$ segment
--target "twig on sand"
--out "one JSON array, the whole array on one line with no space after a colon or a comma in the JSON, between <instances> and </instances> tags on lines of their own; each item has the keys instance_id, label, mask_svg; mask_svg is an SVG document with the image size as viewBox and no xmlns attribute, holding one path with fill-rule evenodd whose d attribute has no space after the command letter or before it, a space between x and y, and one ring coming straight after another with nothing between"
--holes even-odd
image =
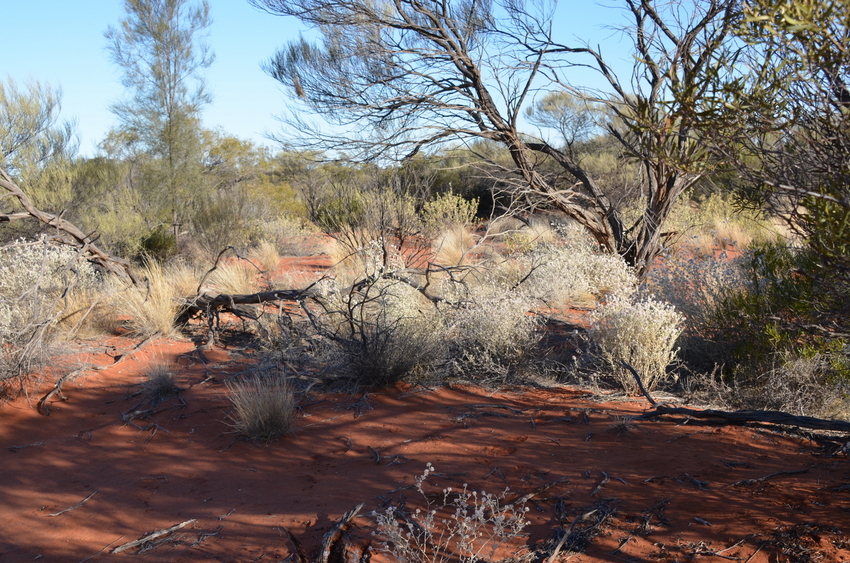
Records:
<instances>
[{"instance_id":1,"label":"twig on sand","mask_svg":"<svg viewBox=\"0 0 850 563\"><path fill-rule=\"evenodd\" d=\"M44 441L41 441L30 444L9 447L8 449L14 453L17 453L17 451L25 448L45 445L47 443Z\"/></svg>"},{"instance_id":2,"label":"twig on sand","mask_svg":"<svg viewBox=\"0 0 850 563\"><path fill-rule=\"evenodd\" d=\"M174 532L181 529L197 521L195 519L191 519L176 525L147 534L141 538L121 545L112 550L112 553L119 553L131 548L139 546L160 537Z\"/></svg>"},{"instance_id":3,"label":"twig on sand","mask_svg":"<svg viewBox=\"0 0 850 563\"><path fill-rule=\"evenodd\" d=\"M808 468L803 469L788 471L782 471L773 473L760 478L741 480L727 485L727 487L752 485L766 481L774 477L782 475L792 475L806 473L808 472Z\"/></svg>"},{"instance_id":4,"label":"twig on sand","mask_svg":"<svg viewBox=\"0 0 850 563\"><path fill-rule=\"evenodd\" d=\"M115 543L119 541L126 536L122 535L105 546L102 549L80 561L79 563L84 563L98 556Z\"/></svg>"},{"instance_id":5,"label":"twig on sand","mask_svg":"<svg viewBox=\"0 0 850 563\"><path fill-rule=\"evenodd\" d=\"M47 517L55 517L60 515L71 511L81 506L99 492L99 490L96 490L82 500L76 504L59 512L47 515Z\"/></svg>"},{"instance_id":6,"label":"twig on sand","mask_svg":"<svg viewBox=\"0 0 850 563\"><path fill-rule=\"evenodd\" d=\"M152 341L159 333L155 334L147 337L127 352L114 358L113 363L105 366L88 366L77 369L59 378L56 382L54 388L38 401L36 406L39 413L44 416L50 416L50 411L47 403L57 392L62 400L66 400L61 391L63 384L69 380L73 379L85 371L102 371L106 369L111 368L130 357L131 355L140 350Z\"/></svg>"},{"instance_id":7,"label":"twig on sand","mask_svg":"<svg viewBox=\"0 0 850 563\"><path fill-rule=\"evenodd\" d=\"M591 493L590 496L594 496L600 492L603 486L609 482L610 478L608 474L604 471L602 471L603 479L595 488Z\"/></svg>"}]
</instances>

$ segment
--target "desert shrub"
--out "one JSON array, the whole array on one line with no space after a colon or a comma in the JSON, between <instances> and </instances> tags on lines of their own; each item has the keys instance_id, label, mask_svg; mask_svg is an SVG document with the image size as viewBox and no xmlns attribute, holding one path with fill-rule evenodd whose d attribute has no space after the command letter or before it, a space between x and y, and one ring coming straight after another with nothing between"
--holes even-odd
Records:
<instances>
[{"instance_id":1,"label":"desert shrub","mask_svg":"<svg viewBox=\"0 0 850 563\"><path fill-rule=\"evenodd\" d=\"M126 327L134 334L141 337L147 337L157 334L164 336L171 336L178 333L174 323L184 298L195 294L199 277L198 271L181 262L163 264L155 260L147 260L140 276L143 280L142 284L126 287L115 287L112 295L109 299L109 305L114 311L113 315L122 318ZM114 280L113 284L121 283Z\"/></svg>"},{"instance_id":2,"label":"desert shrub","mask_svg":"<svg viewBox=\"0 0 850 563\"><path fill-rule=\"evenodd\" d=\"M526 283L526 291L550 306L591 305L609 295L631 296L637 286L637 279L632 269L620 255L604 253L581 239L570 238L559 244L543 245L528 257L529 265L533 270Z\"/></svg>"},{"instance_id":3,"label":"desert shrub","mask_svg":"<svg viewBox=\"0 0 850 563\"><path fill-rule=\"evenodd\" d=\"M478 198L469 200L449 190L426 202L422 208L422 217L425 231L432 236L436 236L447 228L456 227L463 227L474 222L479 203Z\"/></svg>"},{"instance_id":4,"label":"desert shrub","mask_svg":"<svg viewBox=\"0 0 850 563\"><path fill-rule=\"evenodd\" d=\"M604 303L591 313L591 325L588 334L600 358L618 383L629 394L637 394L639 389L631 374L621 363L626 362L638 372L646 388L651 391L668 378L667 368L676 358L676 342L682 331L683 318L672 305L646 297L633 301L623 296L615 296Z\"/></svg>"},{"instance_id":5,"label":"desert shrub","mask_svg":"<svg viewBox=\"0 0 850 563\"><path fill-rule=\"evenodd\" d=\"M422 475L415 479L415 488L421 496L425 505L410 512L406 502L404 506L391 506L382 512L372 513L377 522L376 535L384 541L378 547L397 561L409 563L476 563L480 561L502 561L505 548L510 547L513 554L516 550L524 528L528 523L526 516L528 509L524 504L505 504L508 489L498 495L485 492L470 491L465 484L460 491L455 491L450 487L443 490L437 501L431 501L433 497L424 491L423 484L435 468L429 463Z\"/></svg>"},{"instance_id":6,"label":"desert shrub","mask_svg":"<svg viewBox=\"0 0 850 563\"><path fill-rule=\"evenodd\" d=\"M405 283L373 276L361 279L361 283L342 291L333 283L326 284L324 296L318 301L322 307L322 314L314 319L319 332L337 344L340 364L360 384L378 388L390 386L418 369L427 369L438 360L443 346L441 321L435 314L435 309L415 290Z\"/></svg>"},{"instance_id":7,"label":"desert shrub","mask_svg":"<svg viewBox=\"0 0 850 563\"><path fill-rule=\"evenodd\" d=\"M846 336L850 311L846 297L850 289L840 277L813 276L808 273L817 270L816 257L805 248L773 243L754 247L742 260L741 266L746 282L739 289L730 292L717 308L711 337L725 344L723 360L727 365L723 376L742 391L750 403L758 403L757 396L764 393L763 402L769 401L778 387L776 381L768 384L766 380L784 375L794 380L799 372L816 373L816 377L804 376L807 386L819 382L821 395L833 395L836 388L844 389L850 378L850 347ZM807 410L814 412L823 409L817 400ZM801 393L798 397L814 397L812 393Z\"/></svg>"},{"instance_id":8,"label":"desert shrub","mask_svg":"<svg viewBox=\"0 0 850 563\"><path fill-rule=\"evenodd\" d=\"M70 306L71 297L100 285L100 274L75 249L50 243L46 237L33 241L19 240L0 249L0 386L6 381L31 373L47 357L57 324Z\"/></svg>"},{"instance_id":9,"label":"desert shrub","mask_svg":"<svg viewBox=\"0 0 850 563\"><path fill-rule=\"evenodd\" d=\"M672 304L686 319L685 329L680 340L681 350L680 357L692 371L709 373L717 364L724 364L730 361L731 341L720 334L725 323L723 311L728 307L730 297L747 291L750 281L743 266L746 259L745 255L729 255L724 251L718 254L667 253L662 263L650 270L640 289L642 293Z\"/></svg>"},{"instance_id":10,"label":"desert shrub","mask_svg":"<svg viewBox=\"0 0 850 563\"><path fill-rule=\"evenodd\" d=\"M297 409L297 402L290 385L284 375L277 373L267 373L255 372L242 379L227 382L227 387L234 412L230 417L234 430L255 442L268 442L291 432L295 424Z\"/></svg>"},{"instance_id":11,"label":"desert shrub","mask_svg":"<svg viewBox=\"0 0 850 563\"><path fill-rule=\"evenodd\" d=\"M174 235L161 225L150 231L150 233L141 240L140 245L142 256L147 256L161 261L165 261L175 256L178 252L177 240Z\"/></svg>"},{"instance_id":12,"label":"desert shrub","mask_svg":"<svg viewBox=\"0 0 850 563\"><path fill-rule=\"evenodd\" d=\"M527 361L540 338L538 317L530 314L535 304L529 295L501 276L497 267L490 265L490 269L479 269L477 279L467 278L462 284L454 283L446 293L448 305L440 309L445 320L448 341L449 359L447 366L449 376L469 378L478 380L496 378L503 380L516 368L521 366Z\"/></svg>"},{"instance_id":13,"label":"desert shrub","mask_svg":"<svg viewBox=\"0 0 850 563\"><path fill-rule=\"evenodd\" d=\"M159 356L152 359L144 371L144 379L142 384L143 394L155 403L172 396L176 394L181 390L177 383L177 372L176 367L173 362L166 361L163 357Z\"/></svg>"}]
</instances>

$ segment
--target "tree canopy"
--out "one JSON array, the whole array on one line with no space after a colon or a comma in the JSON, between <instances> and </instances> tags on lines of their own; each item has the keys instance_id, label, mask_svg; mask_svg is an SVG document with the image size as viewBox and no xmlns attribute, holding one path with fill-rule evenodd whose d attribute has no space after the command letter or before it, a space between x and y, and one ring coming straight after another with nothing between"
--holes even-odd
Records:
<instances>
[{"instance_id":1,"label":"tree canopy","mask_svg":"<svg viewBox=\"0 0 850 563\"><path fill-rule=\"evenodd\" d=\"M266 64L267 71L287 88L292 100L303 111L321 116L332 127L314 126L295 113L289 123L300 147L337 151L365 160L409 158L424 149L483 139L501 144L510 154L512 167L498 171L501 180L513 179L515 199L533 207L543 205L560 210L586 227L604 249L624 255L644 273L662 245L662 226L678 196L711 168L712 162L699 133L703 121L709 117L716 122L723 109L716 78L733 72L734 42L727 41L740 18L736 2L725 0L698 0L686 6L646 0L622 0L629 22L622 27L633 42L634 65L630 79L621 79L598 51L586 45L571 46L558 43L552 31L555 2L515 0L460 1L440 0L351 1L321 0L250 0L253 4L276 14L292 15L317 29L319 40L293 40ZM623 225L622 211L584 166L566 151L521 129L525 112L549 92L563 89L587 102L604 105L614 119L602 124L641 166L643 213L635 226ZM577 88L569 83L569 70L578 65L596 69L609 88L602 92ZM543 162L552 161L569 174L567 181L547 175Z\"/></svg>"}]
</instances>

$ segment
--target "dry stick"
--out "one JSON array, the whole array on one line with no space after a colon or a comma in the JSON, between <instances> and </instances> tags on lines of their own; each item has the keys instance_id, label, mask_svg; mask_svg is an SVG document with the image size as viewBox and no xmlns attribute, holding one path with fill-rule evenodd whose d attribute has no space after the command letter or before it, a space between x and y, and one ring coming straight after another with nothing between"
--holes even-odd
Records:
<instances>
[{"instance_id":1,"label":"dry stick","mask_svg":"<svg viewBox=\"0 0 850 563\"><path fill-rule=\"evenodd\" d=\"M602 480L591 493L590 497L591 496L595 496L598 492L599 493L603 486L609 482L610 478L608 474L604 471L602 471L603 478Z\"/></svg>"},{"instance_id":2,"label":"dry stick","mask_svg":"<svg viewBox=\"0 0 850 563\"><path fill-rule=\"evenodd\" d=\"M90 255L92 260L115 274L130 280L135 285L139 281L133 272L129 261L115 257L100 249L92 238L73 224L59 216L39 210L22 189L13 182L5 170L0 169L0 186L8 191L10 195L18 199L25 212L9 214L0 213L0 222L15 220L29 216L49 226L53 227L73 239L73 246L81 247ZM66 237L63 242L69 243Z\"/></svg>"},{"instance_id":3,"label":"dry stick","mask_svg":"<svg viewBox=\"0 0 850 563\"><path fill-rule=\"evenodd\" d=\"M281 528L285 533L293 547L293 554L297 562L298 563L308 563L308 557L305 550L302 545L289 530L285 527L281 525Z\"/></svg>"},{"instance_id":4,"label":"dry stick","mask_svg":"<svg viewBox=\"0 0 850 563\"><path fill-rule=\"evenodd\" d=\"M123 535L104 546L101 550L96 553L89 556L79 562L80 563L84 563L98 556L115 543L126 537Z\"/></svg>"},{"instance_id":5,"label":"dry stick","mask_svg":"<svg viewBox=\"0 0 850 563\"><path fill-rule=\"evenodd\" d=\"M782 471L770 474L760 478L743 480L732 483L726 486L728 487L746 485L750 485L766 481L774 477L782 475L790 475L807 473L809 470L807 467L806 469L787 471Z\"/></svg>"},{"instance_id":6,"label":"dry stick","mask_svg":"<svg viewBox=\"0 0 850 563\"><path fill-rule=\"evenodd\" d=\"M47 515L47 517L55 517L60 515L71 511L81 506L99 492L99 490L96 490L82 500L76 504L59 512Z\"/></svg>"},{"instance_id":7,"label":"dry stick","mask_svg":"<svg viewBox=\"0 0 850 563\"><path fill-rule=\"evenodd\" d=\"M45 445L47 443L44 441L40 441L31 444L16 446L9 447L8 449L14 453L17 453L17 449L18 450L30 447L41 446Z\"/></svg>"},{"instance_id":8,"label":"dry stick","mask_svg":"<svg viewBox=\"0 0 850 563\"><path fill-rule=\"evenodd\" d=\"M363 507L365 503L360 503L352 510L344 515L323 538L319 556L316 563L327 563L332 549L334 545L339 539L343 531L349 523L359 512Z\"/></svg>"},{"instance_id":9,"label":"dry stick","mask_svg":"<svg viewBox=\"0 0 850 563\"><path fill-rule=\"evenodd\" d=\"M644 386L640 377L636 370L629 364L623 360L620 360L620 363L629 371L630 371L636 381L639 388L642 393L653 406L657 406L657 402L651 396Z\"/></svg>"},{"instance_id":10,"label":"dry stick","mask_svg":"<svg viewBox=\"0 0 850 563\"><path fill-rule=\"evenodd\" d=\"M181 529L190 524L197 522L194 518L173 526L150 533L137 540L132 541L121 545L112 550L112 553L119 553L131 548L136 547L160 537L171 533Z\"/></svg>"},{"instance_id":11,"label":"dry stick","mask_svg":"<svg viewBox=\"0 0 850 563\"><path fill-rule=\"evenodd\" d=\"M114 358L113 363L106 366L99 366L80 368L69 373L61 377L56 383L54 388L38 401L37 406L37 411L44 416L50 416L50 411L46 403L57 393L61 393L61 389L65 382L74 378L81 373L88 370L95 371L102 371L113 367L122 362L138 351L149 344L158 333L149 336L137 344L130 350Z\"/></svg>"},{"instance_id":12,"label":"dry stick","mask_svg":"<svg viewBox=\"0 0 850 563\"><path fill-rule=\"evenodd\" d=\"M659 405L653 410L643 414L637 419L649 419L661 416L676 415L698 418L718 418L730 424L766 423L787 425L811 429L850 432L850 422L820 419L806 416L798 416L779 411L742 410L729 412L709 409L705 410L699 410L680 407L673 407L665 405Z\"/></svg>"},{"instance_id":13,"label":"dry stick","mask_svg":"<svg viewBox=\"0 0 850 563\"><path fill-rule=\"evenodd\" d=\"M560 483L570 483L566 476L564 476L556 480L538 487L535 491L519 497L512 501L511 504L522 504L528 501L534 497L543 493Z\"/></svg>"},{"instance_id":14,"label":"dry stick","mask_svg":"<svg viewBox=\"0 0 850 563\"><path fill-rule=\"evenodd\" d=\"M595 508L594 510L582 515L582 514L576 516L564 534L553 552L547 560L546 563L554 563L560 551L574 529L576 524L580 521L598 511Z\"/></svg>"}]
</instances>

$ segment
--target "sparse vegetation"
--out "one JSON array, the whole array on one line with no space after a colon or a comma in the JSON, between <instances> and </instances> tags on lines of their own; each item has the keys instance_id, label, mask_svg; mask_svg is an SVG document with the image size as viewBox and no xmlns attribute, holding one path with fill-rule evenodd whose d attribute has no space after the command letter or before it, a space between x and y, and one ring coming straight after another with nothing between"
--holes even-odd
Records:
<instances>
[{"instance_id":1,"label":"sparse vegetation","mask_svg":"<svg viewBox=\"0 0 850 563\"><path fill-rule=\"evenodd\" d=\"M227 382L228 396L234 410L230 418L234 430L243 436L255 442L268 442L292 432L296 421L297 403L291 387L284 374L255 371L243 377Z\"/></svg>"},{"instance_id":2,"label":"sparse vegetation","mask_svg":"<svg viewBox=\"0 0 850 563\"><path fill-rule=\"evenodd\" d=\"M508 489L498 495L481 491L470 491L466 484L456 491L450 487L443 489L438 501L431 501L432 495L424 490L423 485L434 469L429 462L423 474L415 478L415 489L421 496L424 506L413 509L409 505L388 507L385 511L374 513L377 524L376 535L385 542L378 547L397 561L416 563L447 563L451 561L470 563L512 560L523 543L520 539L523 530L528 523L526 516L528 509L524 503L516 504L506 503Z\"/></svg>"},{"instance_id":3,"label":"sparse vegetation","mask_svg":"<svg viewBox=\"0 0 850 563\"><path fill-rule=\"evenodd\" d=\"M144 372L144 379L142 384L143 394L150 399L153 403L157 403L182 391L177 384L177 376L178 372L177 367L174 362L168 361L161 355L150 360Z\"/></svg>"}]
</instances>

